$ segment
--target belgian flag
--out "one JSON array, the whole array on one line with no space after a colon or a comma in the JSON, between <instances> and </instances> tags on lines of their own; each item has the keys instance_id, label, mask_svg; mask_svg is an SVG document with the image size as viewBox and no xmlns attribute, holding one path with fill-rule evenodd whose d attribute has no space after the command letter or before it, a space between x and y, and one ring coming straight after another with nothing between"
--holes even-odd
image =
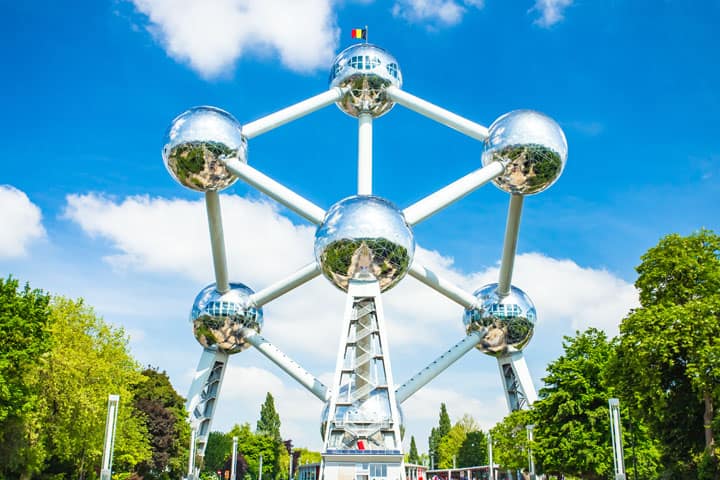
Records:
<instances>
[{"instance_id":1,"label":"belgian flag","mask_svg":"<svg viewBox=\"0 0 720 480\"><path fill-rule=\"evenodd\" d=\"M358 29L353 29L351 32L351 37L354 39L361 39L366 40L367 38L367 29L365 28L366 29L356 28Z\"/></svg>"}]
</instances>

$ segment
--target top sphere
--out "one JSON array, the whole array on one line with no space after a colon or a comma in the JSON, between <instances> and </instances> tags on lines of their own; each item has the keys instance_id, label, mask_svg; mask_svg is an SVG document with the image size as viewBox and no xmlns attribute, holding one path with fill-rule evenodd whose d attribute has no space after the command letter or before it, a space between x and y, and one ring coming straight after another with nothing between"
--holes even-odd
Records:
<instances>
[{"instance_id":1,"label":"top sphere","mask_svg":"<svg viewBox=\"0 0 720 480\"><path fill-rule=\"evenodd\" d=\"M233 184L237 179L226 167L222 160L234 158L247 163L247 143L241 132L241 125L232 115L218 108L207 106L200 106L188 110L174 119L166 134L162 153L165 166L176 181L190 189L203 192L223 190Z\"/></svg>"},{"instance_id":2,"label":"top sphere","mask_svg":"<svg viewBox=\"0 0 720 480\"><path fill-rule=\"evenodd\" d=\"M221 351L230 354L237 353L249 347L246 338L246 328L260 333L263 323L263 313L262 308L258 308L251 302L250 297L254 292L248 287L241 283L230 283L230 289L224 293L218 292L214 283L202 289L195 299L190 316L194 334L199 343L206 348L216 348Z\"/></svg>"},{"instance_id":3,"label":"top sphere","mask_svg":"<svg viewBox=\"0 0 720 480\"><path fill-rule=\"evenodd\" d=\"M377 118L389 111L395 103L388 98L385 92L386 87L392 85L399 88L402 84L402 75L396 59L387 51L377 46L370 44L362 43L350 46L337 55L332 66L329 79L330 87L346 87L350 89L337 103L338 107L347 114L356 117L363 113L367 113Z\"/></svg>"},{"instance_id":4,"label":"top sphere","mask_svg":"<svg viewBox=\"0 0 720 480\"><path fill-rule=\"evenodd\" d=\"M494 161L500 161L506 164L505 172L493 180L496 186L507 193L527 195L538 193L548 188L559 178L566 164L568 149L566 138L560 126L548 116L532 110L515 110L500 117L490 126L488 137L485 141L481 164L485 166Z\"/></svg>"},{"instance_id":5,"label":"top sphere","mask_svg":"<svg viewBox=\"0 0 720 480\"><path fill-rule=\"evenodd\" d=\"M474 295L479 301L479 307L465 310L463 321L468 332L484 327L488 329L487 334L476 347L484 353L494 356L499 356L511 352L519 351L527 345L532 337L537 317L535 306L529 297L519 288L511 286L509 295L502 297L497 293L498 284L494 283L485 286L475 291Z\"/></svg>"},{"instance_id":6,"label":"top sphere","mask_svg":"<svg viewBox=\"0 0 720 480\"><path fill-rule=\"evenodd\" d=\"M347 291L350 279L363 280L377 280L381 291L385 291L399 282L407 272L412 261L415 246L413 234L401 211L387 200L373 196L354 196L341 200L329 209L322 224L318 227L315 237L315 255L324 275L340 289Z\"/></svg>"}]
</instances>

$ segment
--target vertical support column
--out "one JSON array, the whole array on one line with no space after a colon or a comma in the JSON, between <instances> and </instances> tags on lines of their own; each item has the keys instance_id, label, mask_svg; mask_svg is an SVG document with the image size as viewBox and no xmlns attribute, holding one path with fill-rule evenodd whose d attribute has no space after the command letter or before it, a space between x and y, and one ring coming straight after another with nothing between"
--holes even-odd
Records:
<instances>
[{"instance_id":1,"label":"vertical support column","mask_svg":"<svg viewBox=\"0 0 720 480\"><path fill-rule=\"evenodd\" d=\"M523 201L523 195L512 194L510 199L504 241L503 250L497 290L499 296L505 297L509 294L512 278L514 263L516 252Z\"/></svg>"},{"instance_id":2,"label":"vertical support column","mask_svg":"<svg viewBox=\"0 0 720 480\"><path fill-rule=\"evenodd\" d=\"M372 163L373 159L372 157L373 133L372 126L373 118L371 114L367 113L361 113L358 118L359 122L358 135L358 195L372 195L372 177L373 167Z\"/></svg>"},{"instance_id":3,"label":"vertical support column","mask_svg":"<svg viewBox=\"0 0 720 480\"><path fill-rule=\"evenodd\" d=\"M216 191L210 191L205 193L206 205L211 243L211 245L216 282L216 290L220 293L226 293L229 289L229 285L227 264L222 220L219 193Z\"/></svg>"},{"instance_id":4,"label":"vertical support column","mask_svg":"<svg viewBox=\"0 0 720 480\"><path fill-rule=\"evenodd\" d=\"M197 457L203 457L215 410L217 400L224 376L228 358L228 354L205 348L202 354L187 396L186 408L189 414L190 428L195 430L195 437L193 442Z\"/></svg>"},{"instance_id":5,"label":"vertical support column","mask_svg":"<svg viewBox=\"0 0 720 480\"><path fill-rule=\"evenodd\" d=\"M526 409L537 400L537 395L527 365L523 356L522 352L514 352L509 354L502 356L497 359L503 385L509 410L513 411L521 409Z\"/></svg>"},{"instance_id":6,"label":"vertical support column","mask_svg":"<svg viewBox=\"0 0 720 480\"><path fill-rule=\"evenodd\" d=\"M615 475L615 480L626 480L624 459L622 443L622 435L620 417L619 402L619 398L610 398L609 401L610 428L611 432L611 438L613 446L613 455Z\"/></svg>"},{"instance_id":7,"label":"vertical support column","mask_svg":"<svg viewBox=\"0 0 720 480\"><path fill-rule=\"evenodd\" d=\"M104 441L104 446L102 459L101 480L111 480L112 463L117 419L119 404L119 395L110 394L108 398L108 408L106 420L106 427Z\"/></svg>"}]
</instances>

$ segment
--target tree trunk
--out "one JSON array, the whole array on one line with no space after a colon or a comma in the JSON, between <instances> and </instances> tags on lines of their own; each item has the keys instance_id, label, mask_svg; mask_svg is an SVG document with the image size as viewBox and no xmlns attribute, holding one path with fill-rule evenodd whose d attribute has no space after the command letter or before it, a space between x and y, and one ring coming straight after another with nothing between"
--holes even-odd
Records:
<instances>
[{"instance_id":1,"label":"tree trunk","mask_svg":"<svg viewBox=\"0 0 720 480\"><path fill-rule=\"evenodd\" d=\"M706 390L704 393L704 421L705 443L706 450L710 456L714 456L714 437L712 428L712 424L714 415L713 400L710 392Z\"/></svg>"}]
</instances>

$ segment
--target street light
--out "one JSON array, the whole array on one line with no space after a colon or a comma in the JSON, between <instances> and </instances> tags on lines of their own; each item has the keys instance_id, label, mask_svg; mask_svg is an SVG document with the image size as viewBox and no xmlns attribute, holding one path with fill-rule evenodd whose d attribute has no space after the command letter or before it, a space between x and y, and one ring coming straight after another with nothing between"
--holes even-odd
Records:
<instances>
[{"instance_id":1,"label":"street light","mask_svg":"<svg viewBox=\"0 0 720 480\"><path fill-rule=\"evenodd\" d=\"M530 479L533 480L535 479L535 469L533 456L532 451L533 434L534 424L528 424L526 426L528 445L528 453L529 471Z\"/></svg>"}]
</instances>

